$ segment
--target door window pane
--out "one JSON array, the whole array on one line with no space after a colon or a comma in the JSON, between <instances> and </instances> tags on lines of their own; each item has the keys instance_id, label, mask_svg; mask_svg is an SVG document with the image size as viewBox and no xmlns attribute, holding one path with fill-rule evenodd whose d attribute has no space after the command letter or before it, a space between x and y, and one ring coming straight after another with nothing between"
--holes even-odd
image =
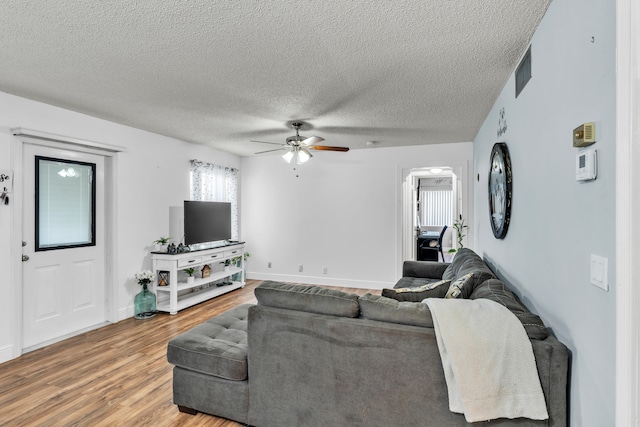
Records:
<instances>
[{"instance_id":1,"label":"door window pane","mask_svg":"<svg viewBox=\"0 0 640 427\"><path fill-rule=\"evenodd\" d=\"M36 156L35 223L36 251L95 245L95 164Z\"/></svg>"}]
</instances>

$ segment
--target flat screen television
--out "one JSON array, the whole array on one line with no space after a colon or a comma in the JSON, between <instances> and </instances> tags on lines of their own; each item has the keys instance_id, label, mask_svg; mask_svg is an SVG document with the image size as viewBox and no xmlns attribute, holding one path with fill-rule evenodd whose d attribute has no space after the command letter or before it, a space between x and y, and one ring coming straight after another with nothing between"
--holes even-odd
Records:
<instances>
[{"instance_id":1,"label":"flat screen television","mask_svg":"<svg viewBox=\"0 0 640 427\"><path fill-rule=\"evenodd\" d=\"M225 202L191 201L184 201L184 237L186 245L192 245L211 242L227 240L231 240L231 203Z\"/></svg>"}]
</instances>

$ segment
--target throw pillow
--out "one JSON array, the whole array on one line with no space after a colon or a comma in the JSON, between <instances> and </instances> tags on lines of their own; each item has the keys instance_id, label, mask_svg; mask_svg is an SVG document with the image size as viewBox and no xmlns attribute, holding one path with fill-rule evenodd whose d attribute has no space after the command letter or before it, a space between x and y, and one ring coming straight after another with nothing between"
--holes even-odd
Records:
<instances>
[{"instance_id":1,"label":"throw pillow","mask_svg":"<svg viewBox=\"0 0 640 427\"><path fill-rule=\"evenodd\" d=\"M382 296L400 301L419 302L426 298L441 298L445 296L449 287L450 280L443 280L426 284L421 286L415 287L391 289L382 289Z\"/></svg>"},{"instance_id":2,"label":"throw pillow","mask_svg":"<svg viewBox=\"0 0 640 427\"><path fill-rule=\"evenodd\" d=\"M471 294L472 288L474 281L474 273L469 273L452 282L445 296L445 299L463 298L467 298Z\"/></svg>"}]
</instances>

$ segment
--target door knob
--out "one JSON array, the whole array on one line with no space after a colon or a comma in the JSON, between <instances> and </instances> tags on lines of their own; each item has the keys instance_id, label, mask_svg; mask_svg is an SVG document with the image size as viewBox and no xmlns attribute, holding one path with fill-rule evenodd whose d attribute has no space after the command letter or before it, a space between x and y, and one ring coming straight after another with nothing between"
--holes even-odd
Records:
<instances>
[{"instance_id":1,"label":"door knob","mask_svg":"<svg viewBox=\"0 0 640 427\"><path fill-rule=\"evenodd\" d=\"M25 255L22 255L22 262L28 261L29 260L29 256Z\"/></svg>"}]
</instances>

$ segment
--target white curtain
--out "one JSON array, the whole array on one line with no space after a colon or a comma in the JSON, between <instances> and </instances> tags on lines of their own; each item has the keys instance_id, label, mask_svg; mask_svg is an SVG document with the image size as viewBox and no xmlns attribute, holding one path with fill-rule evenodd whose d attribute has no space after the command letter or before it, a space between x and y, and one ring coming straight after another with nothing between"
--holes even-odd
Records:
<instances>
[{"instance_id":1,"label":"white curtain","mask_svg":"<svg viewBox=\"0 0 640 427\"><path fill-rule=\"evenodd\" d=\"M195 200L225 202L231 202L232 230L231 229L232 239L238 239L238 207L237 203L238 193L238 170L234 168L230 168L196 160L191 160L190 186L191 190L191 200Z\"/></svg>"}]
</instances>

